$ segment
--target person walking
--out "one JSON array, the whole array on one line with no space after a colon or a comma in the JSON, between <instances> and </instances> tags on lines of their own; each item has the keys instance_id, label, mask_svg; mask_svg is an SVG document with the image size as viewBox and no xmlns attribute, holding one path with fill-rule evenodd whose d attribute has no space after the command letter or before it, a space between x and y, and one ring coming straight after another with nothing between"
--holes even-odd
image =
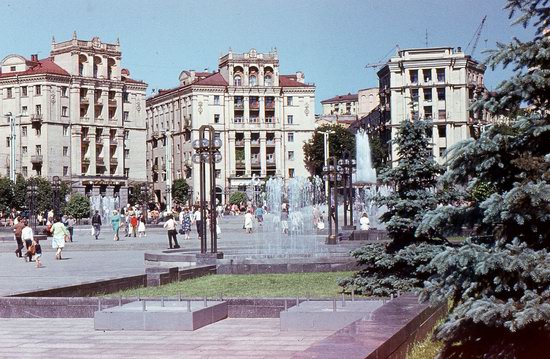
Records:
<instances>
[{"instance_id":1,"label":"person walking","mask_svg":"<svg viewBox=\"0 0 550 359\"><path fill-rule=\"evenodd\" d=\"M260 227L261 225L262 227L264 218L263 219L264 213L264 209L260 206L258 206L255 211L255 215L259 225Z\"/></svg>"},{"instance_id":2,"label":"person walking","mask_svg":"<svg viewBox=\"0 0 550 359\"><path fill-rule=\"evenodd\" d=\"M246 231L246 232L250 234L252 232L253 224L253 219L254 217L251 210L248 210L245 215L244 218L244 227Z\"/></svg>"},{"instance_id":3,"label":"person walking","mask_svg":"<svg viewBox=\"0 0 550 359\"><path fill-rule=\"evenodd\" d=\"M193 221L195 222L197 231L198 233L198 238L201 239L203 234L202 231L203 228L202 223L201 213L199 207L196 207L193 216Z\"/></svg>"},{"instance_id":4,"label":"person walking","mask_svg":"<svg viewBox=\"0 0 550 359\"><path fill-rule=\"evenodd\" d=\"M145 215L141 215L138 221L139 221L137 229L139 238L144 237L146 237L146 232L145 234L146 228L145 221Z\"/></svg>"},{"instance_id":5,"label":"person walking","mask_svg":"<svg viewBox=\"0 0 550 359\"><path fill-rule=\"evenodd\" d=\"M92 218L92 226L94 230L94 234L96 241L98 238L100 233L102 222L100 214L99 216L99 211L96 210L95 213Z\"/></svg>"},{"instance_id":6,"label":"person walking","mask_svg":"<svg viewBox=\"0 0 550 359\"><path fill-rule=\"evenodd\" d=\"M76 223L76 222L75 218L71 215L69 215L67 219L67 228L70 235L69 237L69 241L72 242L73 242L74 231L74 227Z\"/></svg>"},{"instance_id":7,"label":"person walking","mask_svg":"<svg viewBox=\"0 0 550 359\"><path fill-rule=\"evenodd\" d=\"M111 220L111 224L114 232L114 236L113 240L116 241L120 240L119 239L119 230L120 228L121 218L117 210L113 210Z\"/></svg>"},{"instance_id":8,"label":"person walking","mask_svg":"<svg viewBox=\"0 0 550 359\"><path fill-rule=\"evenodd\" d=\"M190 208L186 208L181 212L180 217L181 228L184 235L184 239L188 240L190 239L191 225L192 220L191 219L191 213L189 209Z\"/></svg>"},{"instance_id":9,"label":"person walking","mask_svg":"<svg viewBox=\"0 0 550 359\"><path fill-rule=\"evenodd\" d=\"M370 222L368 216L366 212L364 212L360 219L360 230L364 230L365 231L369 230L370 226Z\"/></svg>"},{"instance_id":10,"label":"person walking","mask_svg":"<svg viewBox=\"0 0 550 359\"><path fill-rule=\"evenodd\" d=\"M21 222L24 226L22 230L21 236L22 240L26 247L27 251L25 254L25 261L27 261L32 262L33 252L31 249L32 246L34 241L34 237L32 228L29 225L28 227L28 223L27 219L23 219Z\"/></svg>"},{"instance_id":11,"label":"person walking","mask_svg":"<svg viewBox=\"0 0 550 359\"><path fill-rule=\"evenodd\" d=\"M15 251L16 256L20 258L22 257L22 250L24 247L22 239L22 231L25 226L22 222L20 216L18 216L14 219L18 221L13 227L15 238L17 244L17 248Z\"/></svg>"},{"instance_id":12,"label":"person walking","mask_svg":"<svg viewBox=\"0 0 550 359\"><path fill-rule=\"evenodd\" d=\"M167 221L165 222L163 227L167 229L168 240L169 242L169 247L170 249L175 248L175 249L180 248L180 247L177 241L177 228L176 230L177 225L171 214L170 213L167 217ZM173 247L173 243L174 241L174 245Z\"/></svg>"},{"instance_id":13,"label":"person walking","mask_svg":"<svg viewBox=\"0 0 550 359\"><path fill-rule=\"evenodd\" d=\"M129 236L131 236L136 237L138 224L138 219L135 213L133 213L130 218L130 231Z\"/></svg>"},{"instance_id":14,"label":"person walking","mask_svg":"<svg viewBox=\"0 0 550 359\"><path fill-rule=\"evenodd\" d=\"M65 225L61 222L59 217L55 217L54 222L51 228L52 238L52 248L56 250L56 254L55 258L58 260L61 260L61 253L65 245L66 240L68 239L69 233Z\"/></svg>"}]
</instances>

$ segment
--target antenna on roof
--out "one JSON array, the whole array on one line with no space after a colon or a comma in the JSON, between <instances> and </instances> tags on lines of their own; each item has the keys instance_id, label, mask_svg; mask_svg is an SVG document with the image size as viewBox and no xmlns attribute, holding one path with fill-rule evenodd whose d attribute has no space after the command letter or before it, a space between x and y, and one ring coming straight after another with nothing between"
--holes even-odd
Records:
<instances>
[{"instance_id":1,"label":"antenna on roof","mask_svg":"<svg viewBox=\"0 0 550 359\"><path fill-rule=\"evenodd\" d=\"M73 31L73 34L72 39L75 40L77 39L77 35L76 31L77 30Z\"/></svg>"},{"instance_id":2,"label":"antenna on roof","mask_svg":"<svg viewBox=\"0 0 550 359\"><path fill-rule=\"evenodd\" d=\"M55 44L56 43L55 38L52 34L52 44Z\"/></svg>"}]
</instances>

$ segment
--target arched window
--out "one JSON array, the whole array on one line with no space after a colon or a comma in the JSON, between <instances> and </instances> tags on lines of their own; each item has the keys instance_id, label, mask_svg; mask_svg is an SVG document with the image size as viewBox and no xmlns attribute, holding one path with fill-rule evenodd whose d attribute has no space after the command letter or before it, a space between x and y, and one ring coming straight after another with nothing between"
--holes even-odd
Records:
<instances>
[{"instance_id":1,"label":"arched window","mask_svg":"<svg viewBox=\"0 0 550 359\"><path fill-rule=\"evenodd\" d=\"M251 75L249 78L250 87L251 86L257 86L257 79L256 75Z\"/></svg>"},{"instance_id":2,"label":"arched window","mask_svg":"<svg viewBox=\"0 0 550 359\"><path fill-rule=\"evenodd\" d=\"M272 86L273 84L273 80L271 76L270 75L266 75L264 78L264 82L265 86Z\"/></svg>"},{"instance_id":3,"label":"arched window","mask_svg":"<svg viewBox=\"0 0 550 359\"><path fill-rule=\"evenodd\" d=\"M234 86L241 86L242 84L242 79L240 75L235 75L234 78Z\"/></svg>"}]
</instances>

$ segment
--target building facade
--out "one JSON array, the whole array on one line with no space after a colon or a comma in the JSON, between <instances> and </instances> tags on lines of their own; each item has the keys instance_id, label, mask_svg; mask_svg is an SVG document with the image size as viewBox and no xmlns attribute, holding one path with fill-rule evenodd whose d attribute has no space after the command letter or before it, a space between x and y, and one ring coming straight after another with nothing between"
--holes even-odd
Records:
<instances>
[{"instance_id":1,"label":"building facade","mask_svg":"<svg viewBox=\"0 0 550 359\"><path fill-rule=\"evenodd\" d=\"M222 162L216 165L216 198L225 203L231 193L238 190L245 190L253 178L264 179L275 176L287 178L297 176L309 176L304 164L302 146L313 134L315 123L314 109L315 103L315 85L304 83L304 75L300 71L293 75L280 75L278 52L260 53L253 49L247 53L238 54L231 51L219 59L219 68L215 73L183 71L180 76L180 86L169 90L162 90L147 100L147 157L148 179L153 186L158 202L167 203L167 180L185 178L192 189L192 201L198 199L199 177L199 165L192 163L191 158L193 154L192 141L198 138L198 130L203 125L211 125L222 142Z\"/></svg>"},{"instance_id":2,"label":"building facade","mask_svg":"<svg viewBox=\"0 0 550 359\"><path fill-rule=\"evenodd\" d=\"M337 124L346 127L348 127L374 110L379 104L378 88L366 88L358 91L358 93L343 95L339 95L332 98L321 101L322 109L322 114L318 116L317 121L318 125L327 124Z\"/></svg>"},{"instance_id":3,"label":"building facade","mask_svg":"<svg viewBox=\"0 0 550 359\"><path fill-rule=\"evenodd\" d=\"M380 109L383 123L394 139L400 123L407 120L428 119L433 120L433 152L436 159L441 162L444 158L446 149L472 136L479 121L469 107L479 94L484 91L484 75L485 67L457 48L439 47L435 48L419 48L400 50L396 56L391 58L385 66L378 71L379 83ZM390 141L390 160L397 161L396 148Z\"/></svg>"},{"instance_id":4,"label":"building facade","mask_svg":"<svg viewBox=\"0 0 550 359\"><path fill-rule=\"evenodd\" d=\"M25 177L40 176L51 179L54 175L71 184L73 189L92 196L108 196L119 198L119 206L127 202L127 187L133 183L146 181L144 142L146 138L145 113L145 93L147 85L143 82L132 80L129 76L129 71L121 68L121 53L119 43L113 44L104 43L96 37L89 41L77 39L76 32L71 40L58 43L52 40L50 57L42 59L33 54L29 60L19 55L8 55L1 61L0 86L0 113L4 115L0 123L0 137L6 145L0 147L0 175L9 175L12 161L9 160L11 147L15 145L15 172ZM4 116L11 113L15 126L10 126L10 118Z\"/></svg>"}]
</instances>

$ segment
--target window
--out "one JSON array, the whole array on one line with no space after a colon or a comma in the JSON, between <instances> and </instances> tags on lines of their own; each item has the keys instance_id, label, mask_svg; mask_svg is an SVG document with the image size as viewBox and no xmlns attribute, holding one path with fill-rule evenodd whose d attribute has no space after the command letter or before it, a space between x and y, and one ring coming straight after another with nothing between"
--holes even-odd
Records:
<instances>
[{"instance_id":1,"label":"window","mask_svg":"<svg viewBox=\"0 0 550 359\"><path fill-rule=\"evenodd\" d=\"M7 88L7 98L12 98L13 96L13 92L12 88Z\"/></svg>"},{"instance_id":2,"label":"window","mask_svg":"<svg viewBox=\"0 0 550 359\"><path fill-rule=\"evenodd\" d=\"M41 85L36 85L35 88L35 95L41 95Z\"/></svg>"},{"instance_id":3,"label":"window","mask_svg":"<svg viewBox=\"0 0 550 359\"><path fill-rule=\"evenodd\" d=\"M62 106L61 116L63 117L67 117L68 115L68 107L64 106Z\"/></svg>"},{"instance_id":4,"label":"window","mask_svg":"<svg viewBox=\"0 0 550 359\"><path fill-rule=\"evenodd\" d=\"M41 105L36 105L35 108L36 112L36 115L40 115L41 113Z\"/></svg>"},{"instance_id":5,"label":"window","mask_svg":"<svg viewBox=\"0 0 550 359\"><path fill-rule=\"evenodd\" d=\"M11 66L10 69L11 73L12 72L16 71L16 66Z\"/></svg>"},{"instance_id":6,"label":"window","mask_svg":"<svg viewBox=\"0 0 550 359\"><path fill-rule=\"evenodd\" d=\"M41 145L36 145L35 149L36 155L40 155L42 154L41 151Z\"/></svg>"},{"instance_id":7,"label":"window","mask_svg":"<svg viewBox=\"0 0 550 359\"><path fill-rule=\"evenodd\" d=\"M256 75L251 75L249 78L250 87L251 86L257 86L257 79Z\"/></svg>"},{"instance_id":8,"label":"window","mask_svg":"<svg viewBox=\"0 0 550 359\"><path fill-rule=\"evenodd\" d=\"M130 169L128 168L124 168L124 175L125 177L129 177Z\"/></svg>"},{"instance_id":9,"label":"window","mask_svg":"<svg viewBox=\"0 0 550 359\"><path fill-rule=\"evenodd\" d=\"M36 136L40 136L41 134L41 128L35 128L35 134Z\"/></svg>"},{"instance_id":10,"label":"window","mask_svg":"<svg viewBox=\"0 0 550 359\"><path fill-rule=\"evenodd\" d=\"M293 124L293 115L288 115L287 118L287 124Z\"/></svg>"},{"instance_id":11,"label":"window","mask_svg":"<svg viewBox=\"0 0 550 359\"><path fill-rule=\"evenodd\" d=\"M423 76L424 82L428 82L432 81L431 69L426 69L424 70L423 71Z\"/></svg>"},{"instance_id":12,"label":"window","mask_svg":"<svg viewBox=\"0 0 550 359\"><path fill-rule=\"evenodd\" d=\"M436 69L437 79L438 82L445 82L445 69L439 68L440 69Z\"/></svg>"},{"instance_id":13,"label":"window","mask_svg":"<svg viewBox=\"0 0 550 359\"><path fill-rule=\"evenodd\" d=\"M442 109L438 110L438 118L441 119L445 119L446 117L446 111L445 109Z\"/></svg>"},{"instance_id":14,"label":"window","mask_svg":"<svg viewBox=\"0 0 550 359\"><path fill-rule=\"evenodd\" d=\"M63 156L66 157L68 156L69 148L67 146L63 146Z\"/></svg>"},{"instance_id":15,"label":"window","mask_svg":"<svg viewBox=\"0 0 550 359\"><path fill-rule=\"evenodd\" d=\"M409 73L410 78L410 82L414 84L417 83L418 83L418 70L410 70Z\"/></svg>"},{"instance_id":16,"label":"window","mask_svg":"<svg viewBox=\"0 0 550 359\"><path fill-rule=\"evenodd\" d=\"M123 92L122 96L123 98L123 102L128 103L129 101L129 94L127 92Z\"/></svg>"},{"instance_id":17,"label":"window","mask_svg":"<svg viewBox=\"0 0 550 359\"><path fill-rule=\"evenodd\" d=\"M446 137L446 126L444 125L439 125L438 128L438 135L441 139L442 138Z\"/></svg>"},{"instance_id":18,"label":"window","mask_svg":"<svg viewBox=\"0 0 550 359\"><path fill-rule=\"evenodd\" d=\"M292 96L288 96L287 99L287 104L288 106L292 106L293 104L293 98Z\"/></svg>"},{"instance_id":19,"label":"window","mask_svg":"<svg viewBox=\"0 0 550 359\"><path fill-rule=\"evenodd\" d=\"M424 90L423 88L424 97L424 101L432 101L432 89L430 88L425 88Z\"/></svg>"},{"instance_id":20,"label":"window","mask_svg":"<svg viewBox=\"0 0 550 359\"><path fill-rule=\"evenodd\" d=\"M61 96L64 97L68 97L68 88L66 86L62 86L64 87L61 87Z\"/></svg>"},{"instance_id":21,"label":"window","mask_svg":"<svg viewBox=\"0 0 550 359\"><path fill-rule=\"evenodd\" d=\"M432 107L430 106L424 106L424 117L427 119L431 119L433 115L432 114Z\"/></svg>"},{"instance_id":22,"label":"window","mask_svg":"<svg viewBox=\"0 0 550 359\"><path fill-rule=\"evenodd\" d=\"M294 133L291 132L287 134L287 138L288 142L294 142Z\"/></svg>"},{"instance_id":23,"label":"window","mask_svg":"<svg viewBox=\"0 0 550 359\"><path fill-rule=\"evenodd\" d=\"M23 176L26 177L28 176L28 170L27 166L23 166L22 169Z\"/></svg>"},{"instance_id":24,"label":"window","mask_svg":"<svg viewBox=\"0 0 550 359\"><path fill-rule=\"evenodd\" d=\"M22 106L22 110L21 110L23 115L27 115L28 107L26 106Z\"/></svg>"},{"instance_id":25,"label":"window","mask_svg":"<svg viewBox=\"0 0 550 359\"><path fill-rule=\"evenodd\" d=\"M41 167L37 167L35 171L36 172L36 176L40 176L42 175L41 171Z\"/></svg>"},{"instance_id":26,"label":"window","mask_svg":"<svg viewBox=\"0 0 550 359\"><path fill-rule=\"evenodd\" d=\"M288 160L293 161L295 157L294 155L294 151L288 151Z\"/></svg>"},{"instance_id":27,"label":"window","mask_svg":"<svg viewBox=\"0 0 550 359\"><path fill-rule=\"evenodd\" d=\"M214 98L214 105L219 105L220 103L220 97L219 95L215 95Z\"/></svg>"},{"instance_id":28,"label":"window","mask_svg":"<svg viewBox=\"0 0 550 359\"><path fill-rule=\"evenodd\" d=\"M21 127L22 137L27 137L27 126L23 126Z\"/></svg>"},{"instance_id":29,"label":"window","mask_svg":"<svg viewBox=\"0 0 550 359\"><path fill-rule=\"evenodd\" d=\"M273 84L273 80L271 76L270 75L266 75L264 78L264 85L267 86L272 86Z\"/></svg>"},{"instance_id":30,"label":"window","mask_svg":"<svg viewBox=\"0 0 550 359\"><path fill-rule=\"evenodd\" d=\"M294 178L295 174L295 172L294 168L289 168L288 171L289 178Z\"/></svg>"},{"instance_id":31,"label":"window","mask_svg":"<svg viewBox=\"0 0 550 359\"><path fill-rule=\"evenodd\" d=\"M26 146L22 146L22 153L23 155L27 155L28 153L28 147Z\"/></svg>"},{"instance_id":32,"label":"window","mask_svg":"<svg viewBox=\"0 0 550 359\"><path fill-rule=\"evenodd\" d=\"M437 93L438 101L445 101L446 98L445 93L445 88L437 88Z\"/></svg>"},{"instance_id":33,"label":"window","mask_svg":"<svg viewBox=\"0 0 550 359\"><path fill-rule=\"evenodd\" d=\"M411 89L411 96L412 102L418 102L419 92L419 90L417 89Z\"/></svg>"},{"instance_id":34,"label":"window","mask_svg":"<svg viewBox=\"0 0 550 359\"><path fill-rule=\"evenodd\" d=\"M234 78L234 86L241 86L242 84L242 79L240 75L235 75Z\"/></svg>"},{"instance_id":35,"label":"window","mask_svg":"<svg viewBox=\"0 0 550 359\"><path fill-rule=\"evenodd\" d=\"M22 89L22 96L26 96L24 97L28 96L27 94L28 88L27 90L27 86L22 86L21 91Z\"/></svg>"},{"instance_id":36,"label":"window","mask_svg":"<svg viewBox=\"0 0 550 359\"><path fill-rule=\"evenodd\" d=\"M129 111L124 111L123 114L123 121L129 121Z\"/></svg>"},{"instance_id":37,"label":"window","mask_svg":"<svg viewBox=\"0 0 550 359\"><path fill-rule=\"evenodd\" d=\"M63 176L68 176L68 166L63 166Z\"/></svg>"},{"instance_id":38,"label":"window","mask_svg":"<svg viewBox=\"0 0 550 359\"><path fill-rule=\"evenodd\" d=\"M220 121L220 115L218 114L214 114L214 123L218 124Z\"/></svg>"}]
</instances>

